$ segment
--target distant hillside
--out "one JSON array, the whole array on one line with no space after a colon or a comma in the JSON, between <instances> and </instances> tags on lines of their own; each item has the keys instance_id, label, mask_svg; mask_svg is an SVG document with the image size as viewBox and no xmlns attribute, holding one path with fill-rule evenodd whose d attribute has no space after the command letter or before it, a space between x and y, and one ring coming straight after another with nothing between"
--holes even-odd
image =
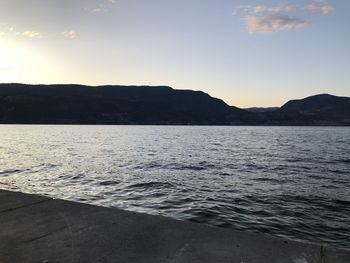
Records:
<instances>
[{"instance_id":1,"label":"distant hillside","mask_svg":"<svg viewBox=\"0 0 350 263\"><path fill-rule=\"evenodd\" d=\"M249 108L245 108L244 110L251 112L270 112L275 111L279 109L279 107L253 107Z\"/></svg>"},{"instance_id":2,"label":"distant hillside","mask_svg":"<svg viewBox=\"0 0 350 263\"><path fill-rule=\"evenodd\" d=\"M213 98L201 91L183 90L177 90L164 86L155 87L143 86L102 86L96 87L77 85L35 85L13 84L0 84L0 123L45 123L104 124L239 124L243 123L244 111L228 105L219 99Z\"/></svg>"},{"instance_id":3,"label":"distant hillside","mask_svg":"<svg viewBox=\"0 0 350 263\"><path fill-rule=\"evenodd\" d=\"M14 84L0 84L0 123L7 124L127 124L198 125L350 125L350 98L344 97L338 97L326 94L318 95L299 100L293 100L288 102L280 108L275 109L245 110L230 106L221 100L210 96L202 91L182 90L177 90L164 86L101 86L95 87L79 85L36 85Z\"/></svg>"},{"instance_id":4,"label":"distant hillside","mask_svg":"<svg viewBox=\"0 0 350 263\"><path fill-rule=\"evenodd\" d=\"M268 117L270 124L279 123L277 124L300 125L350 125L350 97L340 97L327 94L321 94L313 96L298 100L292 100L283 105L280 109L271 113Z\"/></svg>"}]
</instances>

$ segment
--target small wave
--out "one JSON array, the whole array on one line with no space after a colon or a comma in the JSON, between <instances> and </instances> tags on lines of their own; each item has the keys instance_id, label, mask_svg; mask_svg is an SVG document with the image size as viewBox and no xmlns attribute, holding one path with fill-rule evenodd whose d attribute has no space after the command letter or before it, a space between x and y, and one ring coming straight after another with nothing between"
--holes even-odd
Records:
<instances>
[{"instance_id":1,"label":"small wave","mask_svg":"<svg viewBox=\"0 0 350 263\"><path fill-rule=\"evenodd\" d=\"M152 162L144 164L139 164L133 167L133 169L139 170L150 169L158 168L162 168L162 165L159 163L155 162Z\"/></svg>"},{"instance_id":2,"label":"small wave","mask_svg":"<svg viewBox=\"0 0 350 263\"><path fill-rule=\"evenodd\" d=\"M71 179L74 180L78 180L85 177L83 174L79 174L77 175L72 177Z\"/></svg>"},{"instance_id":3,"label":"small wave","mask_svg":"<svg viewBox=\"0 0 350 263\"><path fill-rule=\"evenodd\" d=\"M350 163L350 159L340 159L336 160L336 162L346 163Z\"/></svg>"},{"instance_id":4,"label":"small wave","mask_svg":"<svg viewBox=\"0 0 350 263\"><path fill-rule=\"evenodd\" d=\"M54 168L60 166L59 164L55 164L49 163L44 165L46 166L44 167L49 168Z\"/></svg>"},{"instance_id":5,"label":"small wave","mask_svg":"<svg viewBox=\"0 0 350 263\"><path fill-rule=\"evenodd\" d=\"M108 180L110 181L103 181L99 183L99 185L104 186L116 185L120 183L119 181L114 181Z\"/></svg>"},{"instance_id":6,"label":"small wave","mask_svg":"<svg viewBox=\"0 0 350 263\"><path fill-rule=\"evenodd\" d=\"M345 171L337 169L332 169L334 170L330 170L330 172L338 174L349 174L349 171Z\"/></svg>"},{"instance_id":7,"label":"small wave","mask_svg":"<svg viewBox=\"0 0 350 263\"><path fill-rule=\"evenodd\" d=\"M180 171L184 170L188 170L199 171L208 169L208 167L206 166L201 166L189 165L173 164L169 164L164 166L165 169L176 170L180 170Z\"/></svg>"},{"instance_id":8,"label":"small wave","mask_svg":"<svg viewBox=\"0 0 350 263\"><path fill-rule=\"evenodd\" d=\"M280 198L287 201L292 201L309 202L318 202L324 199L324 198L318 196L308 195L310 196L294 195L286 194L284 195L280 195Z\"/></svg>"},{"instance_id":9,"label":"small wave","mask_svg":"<svg viewBox=\"0 0 350 263\"><path fill-rule=\"evenodd\" d=\"M305 158L290 158L292 159L288 159L285 161L292 163L305 162Z\"/></svg>"},{"instance_id":10,"label":"small wave","mask_svg":"<svg viewBox=\"0 0 350 263\"><path fill-rule=\"evenodd\" d=\"M344 200L334 199L336 200L332 200L333 203L337 205L343 205L349 207L350 207L350 201Z\"/></svg>"},{"instance_id":11,"label":"small wave","mask_svg":"<svg viewBox=\"0 0 350 263\"><path fill-rule=\"evenodd\" d=\"M320 186L323 188L328 189L337 189L338 187L334 185L329 184L325 184Z\"/></svg>"},{"instance_id":12,"label":"small wave","mask_svg":"<svg viewBox=\"0 0 350 263\"><path fill-rule=\"evenodd\" d=\"M308 175L309 177L315 179L320 180L324 179L324 175L312 174Z\"/></svg>"},{"instance_id":13,"label":"small wave","mask_svg":"<svg viewBox=\"0 0 350 263\"><path fill-rule=\"evenodd\" d=\"M279 184L285 183L290 181L291 180L283 179L270 178L266 177L260 177L253 179L253 181L262 182L269 182Z\"/></svg>"},{"instance_id":14,"label":"small wave","mask_svg":"<svg viewBox=\"0 0 350 263\"><path fill-rule=\"evenodd\" d=\"M173 184L166 182L145 182L147 183L142 183L132 184L127 187L129 188L170 188L174 186Z\"/></svg>"},{"instance_id":15,"label":"small wave","mask_svg":"<svg viewBox=\"0 0 350 263\"><path fill-rule=\"evenodd\" d=\"M8 170L0 171L0 175L7 176L9 176L13 174L23 172L23 170L17 169L10 169Z\"/></svg>"}]
</instances>

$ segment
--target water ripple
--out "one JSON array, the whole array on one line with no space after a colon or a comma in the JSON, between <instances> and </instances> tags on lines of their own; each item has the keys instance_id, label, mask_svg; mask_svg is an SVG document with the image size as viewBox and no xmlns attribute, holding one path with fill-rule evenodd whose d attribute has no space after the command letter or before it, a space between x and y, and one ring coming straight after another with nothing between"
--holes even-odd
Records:
<instances>
[{"instance_id":1,"label":"water ripple","mask_svg":"<svg viewBox=\"0 0 350 263\"><path fill-rule=\"evenodd\" d=\"M197 127L135 126L0 126L0 188L47 195L60 198L110 207L116 207L141 212L166 216L224 227L272 234L294 239L346 248L350 248L350 132L350 128L290 127Z\"/></svg>"}]
</instances>

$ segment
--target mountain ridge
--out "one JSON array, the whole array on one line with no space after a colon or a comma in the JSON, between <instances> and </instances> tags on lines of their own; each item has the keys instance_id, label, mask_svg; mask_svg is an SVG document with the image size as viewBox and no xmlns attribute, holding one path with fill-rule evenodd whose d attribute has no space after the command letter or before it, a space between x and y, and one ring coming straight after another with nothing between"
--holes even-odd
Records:
<instances>
[{"instance_id":1,"label":"mountain ridge","mask_svg":"<svg viewBox=\"0 0 350 263\"><path fill-rule=\"evenodd\" d=\"M319 94L304 98L286 102L282 107L275 109L266 109L251 111L228 105L221 99L212 97L203 91L185 90L177 90L167 86L134 86L112 85L90 86L75 84L54 84L50 85L38 84L5 83L0 85L0 123L5 124L93 124L131 124L188 125L303 125L350 125L350 98L334 96L329 94Z\"/></svg>"},{"instance_id":2,"label":"mountain ridge","mask_svg":"<svg viewBox=\"0 0 350 263\"><path fill-rule=\"evenodd\" d=\"M274 111L279 109L279 107L251 107L247 108L242 108L245 110L251 112L269 112Z\"/></svg>"}]
</instances>

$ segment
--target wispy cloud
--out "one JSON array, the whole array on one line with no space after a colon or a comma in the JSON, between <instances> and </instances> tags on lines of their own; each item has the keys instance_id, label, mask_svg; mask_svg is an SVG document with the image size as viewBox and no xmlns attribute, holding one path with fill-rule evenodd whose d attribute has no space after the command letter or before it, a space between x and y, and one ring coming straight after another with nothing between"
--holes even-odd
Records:
<instances>
[{"instance_id":1,"label":"wispy cloud","mask_svg":"<svg viewBox=\"0 0 350 263\"><path fill-rule=\"evenodd\" d=\"M16 29L12 26L7 23L0 23L0 37L3 36L13 36L17 37L34 38L38 39L44 37L42 33L40 31L34 30L24 30L26 31Z\"/></svg>"},{"instance_id":2,"label":"wispy cloud","mask_svg":"<svg viewBox=\"0 0 350 263\"><path fill-rule=\"evenodd\" d=\"M72 30L67 30L69 31L63 31L62 33L63 37L70 39L72 39L76 38L77 34L76 31Z\"/></svg>"},{"instance_id":3,"label":"wispy cloud","mask_svg":"<svg viewBox=\"0 0 350 263\"><path fill-rule=\"evenodd\" d=\"M98 0L98 2L94 5L96 6L90 7L85 7L84 10L89 13L97 13L107 11L109 5L115 4L117 2L114 0Z\"/></svg>"},{"instance_id":4,"label":"wispy cloud","mask_svg":"<svg viewBox=\"0 0 350 263\"><path fill-rule=\"evenodd\" d=\"M252 7L252 12L257 14L260 13L285 13L294 11L298 8L294 5L288 4L280 4L273 6L261 5L257 5Z\"/></svg>"},{"instance_id":5,"label":"wispy cloud","mask_svg":"<svg viewBox=\"0 0 350 263\"><path fill-rule=\"evenodd\" d=\"M105 10L105 5L101 4L98 5L98 6L91 8L84 8L85 11L91 13L96 13L101 12Z\"/></svg>"},{"instance_id":6,"label":"wispy cloud","mask_svg":"<svg viewBox=\"0 0 350 263\"><path fill-rule=\"evenodd\" d=\"M10 37L23 38L38 39L51 37L55 37L60 36L69 39L73 39L77 37L77 32L74 30L66 30L62 32L51 32L51 34L47 35L42 33L42 32L35 30L28 30L22 31L24 30L19 30L16 28L12 26L7 23L0 23L0 37Z\"/></svg>"},{"instance_id":7,"label":"wispy cloud","mask_svg":"<svg viewBox=\"0 0 350 263\"><path fill-rule=\"evenodd\" d=\"M325 15L333 11L334 9L335 8L331 5L322 0L314 0L313 2L309 4L304 7L304 10L311 12L317 13L321 13L321 14Z\"/></svg>"},{"instance_id":8,"label":"wispy cloud","mask_svg":"<svg viewBox=\"0 0 350 263\"><path fill-rule=\"evenodd\" d=\"M40 32L36 31L35 31L27 30L29 31L25 31L21 34L24 36L31 38L42 38L42 34Z\"/></svg>"},{"instance_id":9,"label":"wispy cloud","mask_svg":"<svg viewBox=\"0 0 350 263\"><path fill-rule=\"evenodd\" d=\"M334 7L324 0L311 0L308 4L302 5L283 3L272 5L261 4L255 5L248 5L236 7L232 15L240 15L245 22L246 26L247 32L251 34L258 33L271 33L283 30L286 30L302 28L308 24L316 15L325 15L334 11Z\"/></svg>"},{"instance_id":10,"label":"wispy cloud","mask_svg":"<svg viewBox=\"0 0 350 263\"><path fill-rule=\"evenodd\" d=\"M304 27L307 23L306 21L296 18L291 18L285 15L270 15L266 16L248 16L246 19L246 24L247 30L250 34L257 33L271 33L282 30L288 30L296 28L300 28Z\"/></svg>"},{"instance_id":11,"label":"wispy cloud","mask_svg":"<svg viewBox=\"0 0 350 263\"><path fill-rule=\"evenodd\" d=\"M17 28L7 23L0 23L0 37L9 37L24 38L37 39L53 37L63 37L69 39L73 39L77 37L77 33L74 29L67 30L60 32L52 32L47 35L42 33L42 32L35 30L26 30L24 31Z\"/></svg>"}]
</instances>

